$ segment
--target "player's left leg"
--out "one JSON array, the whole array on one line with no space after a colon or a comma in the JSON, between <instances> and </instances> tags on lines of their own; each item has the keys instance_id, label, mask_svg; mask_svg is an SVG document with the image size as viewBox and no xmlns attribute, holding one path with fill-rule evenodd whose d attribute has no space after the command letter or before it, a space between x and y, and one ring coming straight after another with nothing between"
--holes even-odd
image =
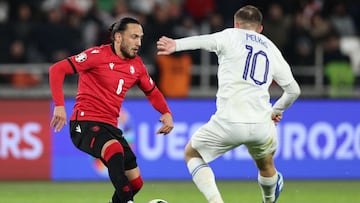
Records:
<instances>
[{"instance_id":1,"label":"player's left leg","mask_svg":"<svg viewBox=\"0 0 360 203\"><path fill-rule=\"evenodd\" d=\"M208 123L199 128L192 136L185 148L185 159L189 171L192 176L194 182L198 188L203 194L210 203L223 203L223 200L219 191L215 180L215 176L211 168L208 163L214 160L228 151L232 149L238 145L237 143L232 144L231 128L232 124L228 123L223 120L216 117L217 116L212 116Z\"/></svg>"},{"instance_id":2,"label":"player's left leg","mask_svg":"<svg viewBox=\"0 0 360 203\"><path fill-rule=\"evenodd\" d=\"M132 189L133 195L137 194L143 186L143 182L139 167L136 161L136 156L133 151L126 139L122 137L117 140L120 142L124 149L124 154L125 158L124 162L125 174L127 177L130 183Z\"/></svg>"},{"instance_id":3,"label":"player's left leg","mask_svg":"<svg viewBox=\"0 0 360 203\"><path fill-rule=\"evenodd\" d=\"M140 172L139 167L138 167L128 170L125 171L125 175L127 176L132 188L133 194L134 195L138 193L142 187L143 185L143 181Z\"/></svg>"},{"instance_id":4,"label":"player's left leg","mask_svg":"<svg viewBox=\"0 0 360 203\"><path fill-rule=\"evenodd\" d=\"M112 201L114 203L124 203L133 201L133 195L130 184L126 175L125 176L124 159L124 150L121 144L117 140L113 139L105 143L102 150L101 157L105 162L108 169L110 179L116 190L113 196Z\"/></svg>"},{"instance_id":5,"label":"player's left leg","mask_svg":"<svg viewBox=\"0 0 360 203\"><path fill-rule=\"evenodd\" d=\"M125 174L130 185L133 196L139 192L143 185L143 181L141 175L140 170L138 166L136 161L136 157L130 146L124 137L120 136L117 136L116 133L114 135L120 143L123 148L124 154L124 164ZM120 201L118 197L118 194L116 190L113 195L113 203Z\"/></svg>"},{"instance_id":6,"label":"player's left leg","mask_svg":"<svg viewBox=\"0 0 360 203\"><path fill-rule=\"evenodd\" d=\"M251 144L246 144L249 152L253 158L255 162L258 169L258 183L261 189L263 202L266 203L275 203L281 191L283 186L283 182L282 175L278 173L275 167L273 157L275 151L277 147L277 132L274 124L270 121L269 123L252 124L251 128L253 134L250 136L254 139L251 140Z\"/></svg>"},{"instance_id":7,"label":"player's left leg","mask_svg":"<svg viewBox=\"0 0 360 203\"><path fill-rule=\"evenodd\" d=\"M193 149L191 145L191 140L187 145L185 149L185 161L186 161L189 172L192 176L193 181L198 188L203 194L209 203L223 203L223 201L220 193L217 187L215 179L215 176L212 170L209 166L202 158L195 149Z\"/></svg>"},{"instance_id":8,"label":"player's left leg","mask_svg":"<svg viewBox=\"0 0 360 203\"><path fill-rule=\"evenodd\" d=\"M262 192L263 198L263 202L266 203L274 203L276 200L282 188L282 182L281 185L277 186L278 180L278 179L282 178L281 174L277 172L274 166L273 161L272 155L270 155L264 158L255 160L257 166L259 171L258 176L258 182ZM277 190L277 187L279 191L275 191Z\"/></svg>"},{"instance_id":9,"label":"player's left leg","mask_svg":"<svg viewBox=\"0 0 360 203\"><path fill-rule=\"evenodd\" d=\"M136 167L136 168L128 170L125 171L125 175L126 175L130 183L132 190L133 196L139 192L143 185L143 181L141 176L140 171L138 167ZM116 191L115 191L112 198L114 201L114 199L117 200L113 202L116 202L120 201L120 200ZM112 201L109 203L113 203Z\"/></svg>"}]
</instances>

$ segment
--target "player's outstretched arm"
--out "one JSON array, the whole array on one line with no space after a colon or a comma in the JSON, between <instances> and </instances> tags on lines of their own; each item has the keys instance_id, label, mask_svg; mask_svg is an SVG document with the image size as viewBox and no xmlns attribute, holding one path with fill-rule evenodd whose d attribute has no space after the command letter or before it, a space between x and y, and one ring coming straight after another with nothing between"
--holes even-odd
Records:
<instances>
[{"instance_id":1,"label":"player's outstretched arm","mask_svg":"<svg viewBox=\"0 0 360 203\"><path fill-rule=\"evenodd\" d=\"M176 43L174 39L163 36L157 42L157 47L158 51L157 54L160 55L169 55L176 51Z\"/></svg>"}]
</instances>

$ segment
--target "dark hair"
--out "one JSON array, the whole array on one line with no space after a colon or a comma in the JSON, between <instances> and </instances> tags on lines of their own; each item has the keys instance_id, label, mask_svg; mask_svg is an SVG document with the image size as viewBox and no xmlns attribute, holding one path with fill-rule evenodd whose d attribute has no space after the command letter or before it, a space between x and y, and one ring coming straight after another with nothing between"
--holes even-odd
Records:
<instances>
[{"instance_id":1,"label":"dark hair","mask_svg":"<svg viewBox=\"0 0 360 203\"><path fill-rule=\"evenodd\" d=\"M238 21L244 21L248 23L250 23L261 24L262 22L263 17L262 14L259 9L254 6L250 5L248 5L241 8L234 14L234 18Z\"/></svg>"},{"instance_id":2,"label":"dark hair","mask_svg":"<svg viewBox=\"0 0 360 203\"><path fill-rule=\"evenodd\" d=\"M111 37L113 40L115 32L121 32L126 30L128 24L139 24L140 26L140 22L134 18L130 17L125 17L112 24L109 28L109 32L111 32Z\"/></svg>"}]
</instances>

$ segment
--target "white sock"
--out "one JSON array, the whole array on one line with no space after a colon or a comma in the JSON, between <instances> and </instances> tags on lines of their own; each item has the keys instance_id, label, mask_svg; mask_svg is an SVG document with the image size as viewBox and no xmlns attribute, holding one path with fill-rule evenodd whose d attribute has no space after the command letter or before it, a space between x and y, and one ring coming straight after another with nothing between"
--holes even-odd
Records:
<instances>
[{"instance_id":1,"label":"white sock","mask_svg":"<svg viewBox=\"0 0 360 203\"><path fill-rule=\"evenodd\" d=\"M276 171L276 174L272 177L263 177L258 174L258 182L261 189L264 203L272 203L275 199L275 193L276 185L278 177L278 173Z\"/></svg>"},{"instance_id":2,"label":"white sock","mask_svg":"<svg viewBox=\"0 0 360 203\"><path fill-rule=\"evenodd\" d=\"M188 161L187 166L189 171L192 176L193 180L193 181L198 188L203 194L208 201L210 203L223 203L223 201L221 197L221 195L217 187L214 174L211 168L204 162L202 158L192 158Z\"/></svg>"}]
</instances>

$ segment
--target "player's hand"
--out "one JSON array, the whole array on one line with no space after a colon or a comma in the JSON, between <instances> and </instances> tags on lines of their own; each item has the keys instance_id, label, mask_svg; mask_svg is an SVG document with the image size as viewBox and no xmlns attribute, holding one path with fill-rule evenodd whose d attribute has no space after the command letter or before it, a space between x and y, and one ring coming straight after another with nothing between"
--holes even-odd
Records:
<instances>
[{"instance_id":1,"label":"player's hand","mask_svg":"<svg viewBox=\"0 0 360 203\"><path fill-rule=\"evenodd\" d=\"M159 121L163 123L162 127L155 133L158 134L162 134L166 135L171 132L172 129L174 128L172 116L170 113L166 113L161 116Z\"/></svg>"},{"instance_id":2,"label":"player's hand","mask_svg":"<svg viewBox=\"0 0 360 203\"><path fill-rule=\"evenodd\" d=\"M168 55L174 52L175 52L176 48L176 44L175 40L172 39L164 36L157 41L157 47L158 51L157 54L160 55Z\"/></svg>"},{"instance_id":3,"label":"player's hand","mask_svg":"<svg viewBox=\"0 0 360 203\"><path fill-rule=\"evenodd\" d=\"M273 122L274 120L275 125L277 125L277 123L281 121L282 117L282 114L280 113L273 113L271 119L272 117Z\"/></svg>"},{"instance_id":4,"label":"player's hand","mask_svg":"<svg viewBox=\"0 0 360 203\"><path fill-rule=\"evenodd\" d=\"M53 116L50 123L50 126L55 128L54 130L55 132L59 132L63 127L66 123L66 114L65 107L63 106L56 106L54 109Z\"/></svg>"}]
</instances>

